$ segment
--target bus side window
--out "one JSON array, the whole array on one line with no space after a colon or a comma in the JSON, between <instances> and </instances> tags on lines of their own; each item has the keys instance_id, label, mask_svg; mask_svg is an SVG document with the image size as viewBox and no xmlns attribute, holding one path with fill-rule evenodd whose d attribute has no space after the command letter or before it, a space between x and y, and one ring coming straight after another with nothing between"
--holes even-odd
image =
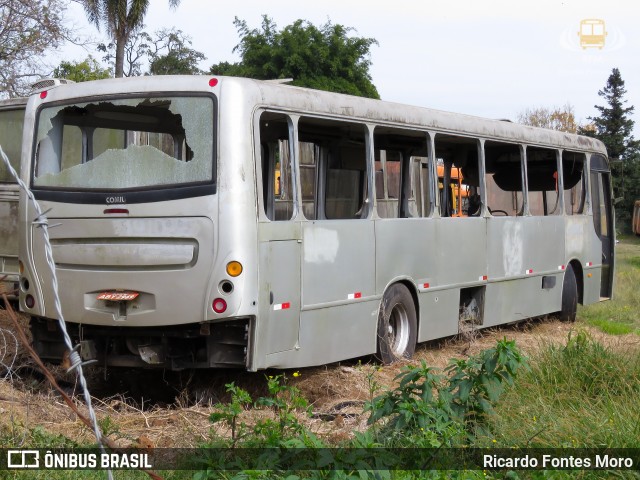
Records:
<instances>
[{"instance_id":1,"label":"bus side window","mask_svg":"<svg viewBox=\"0 0 640 480\"><path fill-rule=\"evenodd\" d=\"M263 191L263 201L266 216L271 220L279 221L292 219L294 214L292 175L292 157L290 149L288 118L284 115L265 111L260 118L260 136Z\"/></svg>"},{"instance_id":2,"label":"bus side window","mask_svg":"<svg viewBox=\"0 0 640 480\"><path fill-rule=\"evenodd\" d=\"M366 218L368 214L366 199L368 194L367 183L366 130L364 125L318 118L302 117L298 123L299 155L303 213L306 219L343 219Z\"/></svg>"},{"instance_id":3,"label":"bus side window","mask_svg":"<svg viewBox=\"0 0 640 480\"><path fill-rule=\"evenodd\" d=\"M519 145L492 141L486 141L485 146L485 180L487 192L487 206L492 216L509 216L524 215L522 157Z\"/></svg>"},{"instance_id":4,"label":"bus side window","mask_svg":"<svg viewBox=\"0 0 640 480\"><path fill-rule=\"evenodd\" d=\"M427 216L431 213L430 199L428 149L426 132L399 129L388 127L376 127L374 131L374 164L376 183L376 199L378 215L383 218L401 218Z\"/></svg>"},{"instance_id":5,"label":"bus side window","mask_svg":"<svg viewBox=\"0 0 640 480\"><path fill-rule=\"evenodd\" d=\"M410 182L411 192L408 198L407 213L407 217L430 217L432 210L431 185L430 164L428 157L411 157L410 161L412 166L410 170Z\"/></svg>"},{"instance_id":6,"label":"bus side window","mask_svg":"<svg viewBox=\"0 0 640 480\"><path fill-rule=\"evenodd\" d=\"M20 169L21 143L25 112L24 107L20 109L0 111L0 125L3 125L0 129L0 144L8 157L13 168L19 173ZM0 160L0 182L4 182L15 183L15 180L9 172L4 163Z\"/></svg>"},{"instance_id":7,"label":"bus side window","mask_svg":"<svg viewBox=\"0 0 640 480\"><path fill-rule=\"evenodd\" d=\"M478 151L478 138L461 137L445 134L437 134L435 138L435 151L437 162L438 185L440 197L440 216L445 217L456 217L477 216L481 215L481 208Z\"/></svg>"},{"instance_id":8,"label":"bus side window","mask_svg":"<svg viewBox=\"0 0 640 480\"><path fill-rule=\"evenodd\" d=\"M586 193L585 186L586 171L584 167L585 163L585 155L574 152L563 151L562 156L562 164L564 188L564 195L565 211L567 215L582 214L584 210Z\"/></svg>"},{"instance_id":9,"label":"bus side window","mask_svg":"<svg viewBox=\"0 0 640 480\"><path fill-rule=\"evenodd\" d=\"M537 216L558 215L562 213L560 207L559 183L557 168L557 151L549 148L533 147L529 146L527 149L527 164L528 198L529 210L532 215Z\"/></svg>"}]
</instances>

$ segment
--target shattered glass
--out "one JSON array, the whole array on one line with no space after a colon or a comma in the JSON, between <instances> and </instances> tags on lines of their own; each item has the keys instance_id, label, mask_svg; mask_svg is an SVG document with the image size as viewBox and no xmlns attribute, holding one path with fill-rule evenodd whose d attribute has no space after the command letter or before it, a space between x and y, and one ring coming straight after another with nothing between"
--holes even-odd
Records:
<instances>
[{"instance_id":1,"label":"shattered glass","mask_svg":"<svg viewBox=\"0 0 640 480\"><path fill-rule=\"evenodd\" d=\"M39 114L34 186L81 189L130 189L211 181L213 169L213 102L207 97L155 97L143 99L112 100L45 108Z\"/></svg>"}]
</instances>

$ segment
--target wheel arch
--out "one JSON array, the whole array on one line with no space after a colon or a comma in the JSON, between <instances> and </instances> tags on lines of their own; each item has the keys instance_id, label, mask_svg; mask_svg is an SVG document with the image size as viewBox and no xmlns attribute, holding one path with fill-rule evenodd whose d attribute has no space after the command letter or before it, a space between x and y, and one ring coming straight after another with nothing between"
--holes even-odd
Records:
<instances>
[{"instance_id":1,"label":"wheel arch","mask_svg":"<svg viewBox=\"0 0 640 480\"><path fill-rule=\"evenodd\" d=\"M572 259L569 263L573 270L575 275L577 286L578 296L578 300L579 304L583 305L584 291L584 286L583 269L581 263L576 259Z\"/></svg>"},{"instance_id":2,"label":"wheel arch","mask_svg":"<svg viewBox=\"0 0 640 480\"><path fill-rule=\"evenodd\" d=\"M419 306L418 294L417 289L415 283L408 278L400 278L402 279L397 279L390 283L386 286L385 291L393 285L399 283L404 285L409 291L412 297L414 304L416 312L416 325L417 331L419 331L421 320L421 314Z\"/></svg>"},{"instance_id":3,"label":"wheel arch","mask_svg":"<svg viewBox=\"0 0 640 480\"><path fill-rule=\"evenodd\" d=\"M417 289L411 279L406 277L398 277L389 282L385 287L382 296L378 315L377 342L377 357L385 364L390 364L402 358L411 358L417 345L419 315ZM406 339L395 341L405 335L396 336L400 332L406 334ZM400 310L401 314L395 313L397 308L404 305ZM404 315L400 319L397 315Z\"/></svg>"}]
</instances>

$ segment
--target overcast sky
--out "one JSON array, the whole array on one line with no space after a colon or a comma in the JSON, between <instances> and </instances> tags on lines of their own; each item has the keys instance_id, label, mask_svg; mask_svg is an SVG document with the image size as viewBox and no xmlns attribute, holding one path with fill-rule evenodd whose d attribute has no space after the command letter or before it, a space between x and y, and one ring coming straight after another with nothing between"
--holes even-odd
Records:
<instances>
[{"instance_id":1,"label":"overcast sky","mask_svg":"<svg viewBox=\"0 0 640 480\"><path fill-rule=\"evenodd\" d=\"M618 67L626 84L628 104L640 108L640 3L620 0L506 1L451 0L447 1L371 0L328 0L305 2L299 0L245 1L182 0L179 8L171 11L166 0L152 0L146 20L146 30L151 32L164 27L176 27L192 37L194 49L201 51L208 57L200 66L204 69L217 62L239 60L231 51L239 41L233 22L235 16L247 21L250 28L259 27L262 13L269 15L281 29L300 17L319 26L328 20L354 28L359 36L375 38L380 44L371 48L372 77L382 99L392 101L493 118L514 118L527 107L574 105L577 120L584 122L597 113L593 104L605 105L596 92L604 87L613 67ZM600 19L605 21L607 34L604 48L581 49L578 33L582 19ZM73 22L85 34L99 38L99 33L87 24L81 7L72 3L70 13ZM87 52L67 49L63 53L66 59L83 60ZM636 124L635 137L640 137L640 126ZM631 117L640 124L640 115Z\"/></svg>"}]
</instances>

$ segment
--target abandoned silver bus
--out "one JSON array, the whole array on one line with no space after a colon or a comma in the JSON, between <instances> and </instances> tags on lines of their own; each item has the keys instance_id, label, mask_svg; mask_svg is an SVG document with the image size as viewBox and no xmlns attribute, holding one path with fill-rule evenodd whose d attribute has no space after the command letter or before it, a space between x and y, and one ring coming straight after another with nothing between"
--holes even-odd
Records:
<instances>
[{"instance_id":1,"label":"abandoned silver bus","mask_svg":"<svg viewBox=\"0 0 640 480\"><path fill-rule=\"evenodd\" d=\"M18 260L18 207L19 191L17 183L6 167L4 162L0 161L0 293L4 293L10 299L17 299L17 294L19 281ZM0 145L10 160L13 168L19 171L20 167L24 114L27 101L26 97L17 99L0 100Z\"/></svg>"},{"instance_id":2,"label":"abandoned silver bus","mask_svg":"<svg viewBox=\"0 0 640 480\"><path fill-rule=\"evenodd\" d=\"M385 362L412 355L417 343L455 334L466 325L482 328L556 312L567 320L574 319L577 303L588 304L612 296L614 231L608 159L602 143L589 138L515 124L248 79L192 76L115 79L59 87L29 99L22 175L47 213L63 312L84 359L114 366L155 366L165 368L241 367L250 370L311 366L375 353ZM21 205L21 257L20 306L30 317L35 349L47 360L61 359L64 349L55 319L53 294L40 229L34 224L35 212L23 195ZM464 216L452 216L446 189L437 195L437 164L444 165L444 185L450 182L452 168L460 169L469 196Z\"/></svg>"}]
</instances>

